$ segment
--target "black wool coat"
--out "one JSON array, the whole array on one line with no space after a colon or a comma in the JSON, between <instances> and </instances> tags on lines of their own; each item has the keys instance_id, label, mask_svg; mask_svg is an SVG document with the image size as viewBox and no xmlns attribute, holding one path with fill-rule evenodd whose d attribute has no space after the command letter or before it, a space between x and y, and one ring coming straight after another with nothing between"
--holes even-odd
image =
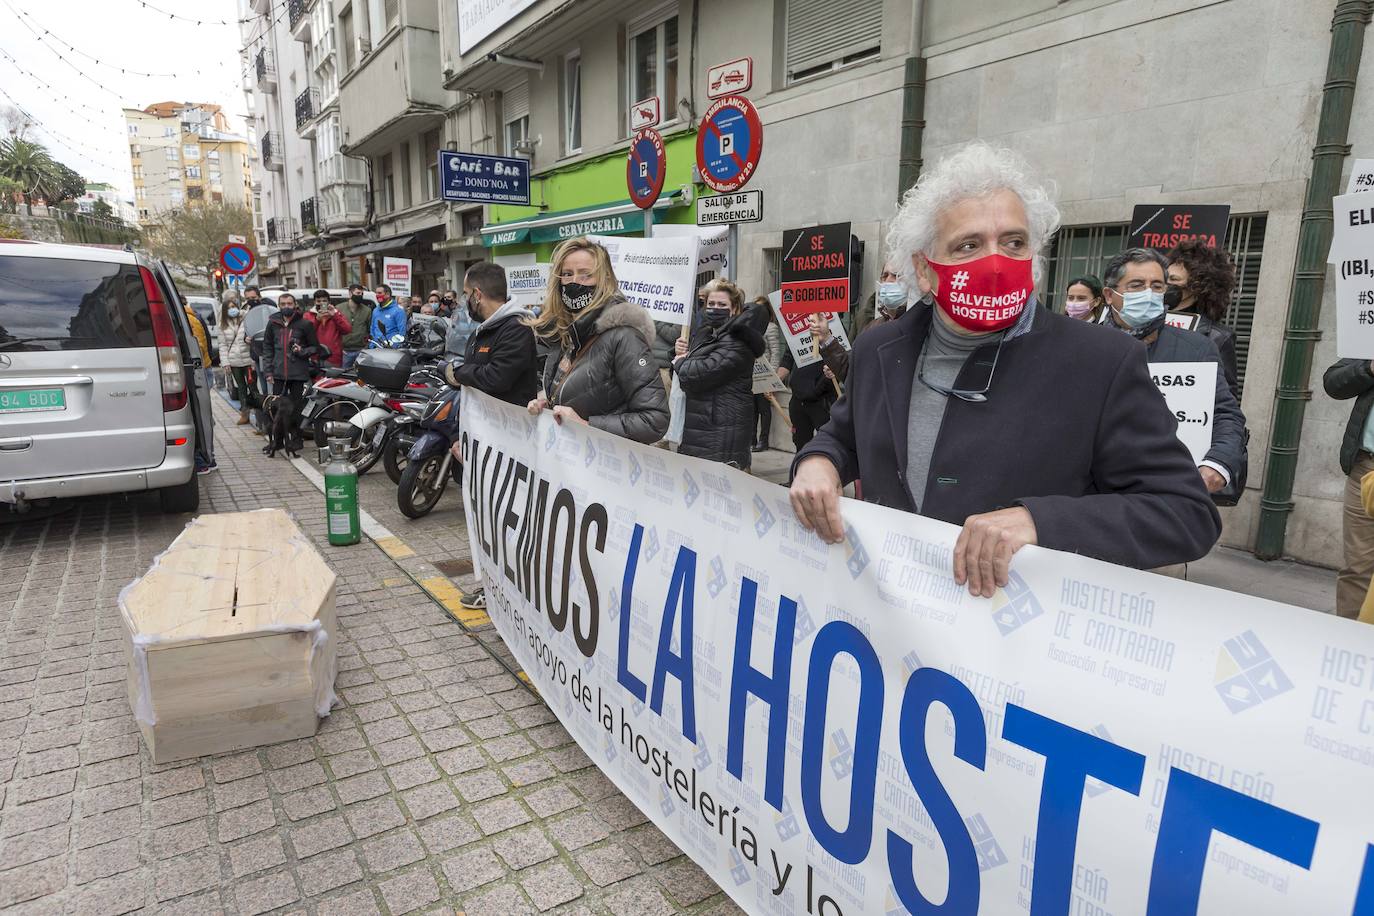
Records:
<instances>
[{"instance_id":1,"label":"black wool coat","mask_svg":"<svg viewBox=\"0 0 1374 916\"><path fill-rule=\"evenodd\" d=\"M1149 376L1145 348L1130 336L1110 328L1069 319L1037 308L1031 330L1004 344L984 403L972 403L949 397L932 456L921 514L960 525L970 516L1013 506L1023 506L1032 515L1040 545L1138 568L1152 568L1196 560L1207 553L1221 534L1220 520L1189 453L1176 436L1176 422ZM919 304L898 319L867 331L856 339L845 395L832 408L831 420L799 454L795 463L820 454L832 462L845 483L861 477L865 500L912 512L915 504L906 481L909 406L917 360L934 318L931 306ZM997 350L994 344L980 347L969 358L953 387L980 391Z\"/></svg>"},{"instance_id":2,"label":"black wool coat","mask_svg":"<svg viewBox=\"0 0 1374 916\"><path fill-rule=\"evenodd\" d=\"M674 371L686 397L686 410L679 453L745 468L749 468L755 420L752 384L754 361L765 353L766 343L758 325L760 313L752 309L733 317L718 329L701 326L693 337L688 353L674 364Z\"/></svg>"}]
</instances>

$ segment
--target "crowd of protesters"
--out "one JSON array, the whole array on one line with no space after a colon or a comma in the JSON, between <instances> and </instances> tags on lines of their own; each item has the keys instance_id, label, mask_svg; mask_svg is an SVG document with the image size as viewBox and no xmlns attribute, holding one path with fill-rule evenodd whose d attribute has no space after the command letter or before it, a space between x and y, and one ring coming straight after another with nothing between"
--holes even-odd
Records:
<instances>
[{"instance_id":1,"label":"crowd of protesters","mask_svg":"<svg viewBox=\"0 0 1374 916\"><path fill-rule=\"evenodd\" d=\"M1010 559L1021 546L1036 544L1175 575L1213 548L1222 531L1217 507L1234 505L1245 495L1249 433L1240 405L1235 332L1223 322L1237 279L1227 252L1187 240L1170 252L1130 248L1052 291L1062 307L1051 310L1035 293L1045 282L1043 250L1060 223L1057 205L1021 159L1007 150L973 142L929 169L906 195L890 225L884 263L874 295L848 315L808 315L813 355L795 353L767 296L750 299L740 284L719 278L700 290L687 326L658 323L622 294L606 248L587 238L566 239L554 250L543 302L528 308L509 299L504 268L484 261L468 269L460 291L434 289L413 301L380 284L371 303L357 284L342 303L320 289L308 304L282 292L270 303L254 287L224 296L219 325L242 425L267 392L296 398L321 363L347 370L367 347L397 346L416 317L445 319L446 379L554 418L749 471L752 455L770 448L776 414L783 417L796 450L788 486L798 521L828 542L842 539L840 496L851 483L862 499L960 525L951 571L973 594L990 596L1008 581ZM1340 458L1347 482L1345 537L1347 568L1339 574L1338 613L1374 617L1369 588L1374 569L1374 362L1343 359L1326 372L1327 393L1355 401ZM1176 419L1152 378L1150 363L1216 363L1210 445L1198 461L1179 439ZM789 393L785 409L758 379L776 375Z\"/></svg>"}]
</instances>

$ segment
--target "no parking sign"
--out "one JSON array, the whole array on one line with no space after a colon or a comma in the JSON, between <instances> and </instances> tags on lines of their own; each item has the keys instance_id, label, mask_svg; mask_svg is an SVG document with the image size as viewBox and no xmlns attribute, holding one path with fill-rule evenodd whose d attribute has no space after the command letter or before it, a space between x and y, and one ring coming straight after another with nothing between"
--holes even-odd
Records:
<instances>
[{"instance_id":1,"label":"no parking sign","mask_svg":"<svg viewBox=\"0 0 1374 916\"><path fill-rule=\"evenodd\" d=\"M730 193L743 187L756 171L761 155L763 136L762 124L756 109L747 99L739 95L728 95L716 100L705 112L697 135L697 162L703 182L719 193Z\"/></svg>"},{"instance_id":2,"label":"no parking sign","mask_svg":"<svg viewBox=\"0 0 1374 916\"><path fill-rule=\"evenodd\" d=\"M635 204L642 209L651 208L659 197L664 183L666 171L666 153L661 135L653 128L646 128L637 132L632 141L627 158L627 184L630 196Z\"/></svg>"}]
</instances>

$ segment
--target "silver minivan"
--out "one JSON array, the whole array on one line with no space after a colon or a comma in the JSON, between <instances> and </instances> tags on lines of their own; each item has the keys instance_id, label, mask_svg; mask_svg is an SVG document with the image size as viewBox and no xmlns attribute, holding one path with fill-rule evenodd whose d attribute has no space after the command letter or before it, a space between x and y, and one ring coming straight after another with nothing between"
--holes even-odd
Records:
<instances>
[{"instance_id":1,"label":"silver minivan","mask_svg":"<svg viewBox=\"0 0 1374 916\"><path fill-rule=\"evenodd\" d=\"M199 432L211 422L197 388L204 385L201 361L178 292L165 266L131 251L88 246L0 241L0 501L21 508L36 500L156 489L164 512L191 512L199 506L194 456Z\"/></svg>"}]
</instances>

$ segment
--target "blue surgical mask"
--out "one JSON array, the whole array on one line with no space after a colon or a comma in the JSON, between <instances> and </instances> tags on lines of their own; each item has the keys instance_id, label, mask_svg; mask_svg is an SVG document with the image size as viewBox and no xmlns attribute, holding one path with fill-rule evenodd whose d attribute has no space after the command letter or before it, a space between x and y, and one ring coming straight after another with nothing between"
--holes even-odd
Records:
<instances>
[{"instance_id":1,"label":"blue surgical mask","mask_svg":"<svg viewBox=\"0 0 1374 916\"><path fill-rule=\"evenodd\" d=\"M904 284L896 281L880 283L877 288L876 299L878 305L887 308L895 308L905 304L907 300L907 290Z\"/></svg>"},{"instance_id":2,"label":"blue surgical mask","mask_svg":"<svg viewBox=\"0 0 1374 916\"><path fill-rule=\"evenodd\" d=\"M232 307L227 310L227 316L232 319L238 318L240 314L240 310L236 307Z\"/></svg>"},{"instance_id":3,"label":"blue surgical mask","mask_svg":"<svg viewBox=\"0 0 1374 916\"><path fill-rule=\"evenodd\" d=\"M1165 310L1163 293L1147 289L1147 290L1118 292L1123 301L1119 314L1124 322L1131 328L1141 328L1151 323L1163 315Z\"/></svg>"}]
</instances>

